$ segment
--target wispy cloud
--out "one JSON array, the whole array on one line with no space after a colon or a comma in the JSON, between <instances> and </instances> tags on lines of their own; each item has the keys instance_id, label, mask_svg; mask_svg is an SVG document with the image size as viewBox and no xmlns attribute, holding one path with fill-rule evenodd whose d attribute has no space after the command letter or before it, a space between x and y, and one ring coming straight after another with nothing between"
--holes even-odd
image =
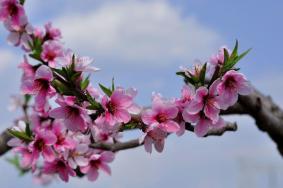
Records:
<instances>
[{"instance_id":1,"label":"wispy cloud","mask_svg":"<svg viewBox=\"0 0 283 188\"><path fill-rule=\"evenodd\" d=\"M117 2L109 1L99 5L93 12L77 12L71 15L65 15L57 19L56 24L62 29L67 45L77 50L98 56L102 56L107 59L118 60L127 63L153 63L158 65L184 61L190 61L197 57L202 57L207 56L220 45L222 40L219 34L212 29L206 26L193 17L183 17L181 10L173 6L166 1L129 1L125 0Z\"/></svg>"},{"instance_id":2,"label":"wispy cloud","mask_svg":"<svg viewBox=\"0 0 283 188\"><path fill-rule=\"evenodd\" d=\"M15 61L15 57L13 53L11 51L4 49L0 49L0 72L1 72L6 69L9 65L10 64L14 61Z\"/></svg>"}]
</instances>

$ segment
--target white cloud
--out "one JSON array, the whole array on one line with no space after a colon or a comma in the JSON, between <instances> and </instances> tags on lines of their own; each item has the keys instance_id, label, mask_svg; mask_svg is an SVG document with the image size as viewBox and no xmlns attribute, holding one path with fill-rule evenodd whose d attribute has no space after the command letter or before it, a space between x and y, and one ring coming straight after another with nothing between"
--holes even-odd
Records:
<instances>
[{"instance_id":1,"label":"white cloud","mask_svg":"<svg viewBox=\"0 0 283 188\"><path fill-rule=\"evenodd\" d=\"M11 51L4 49L0 49L0 72L4 70L8 67L8 65L12 63L15 57ZM18 59L17 57L16 59Z\"/></svg>"},{"instance_id":2,"label":"white cloud","mask_svg":"<svg viewBox=\"0 0 283 188\"><path fill-rule=\"evenodd\" d=\"M201 58L209 56L221 43L221 37L213 30L205 26L193 17L183 16L182 11L171 5L166 1L128 1L124 1L103 3L99 5L94 11L85 13L83 12L66 15L60 18L55 22L62 30L67 46L77 50L92 54L124 62L156 63L159 64L171 62L190 61L199 57Z\"/></svg>"}]
</instances>

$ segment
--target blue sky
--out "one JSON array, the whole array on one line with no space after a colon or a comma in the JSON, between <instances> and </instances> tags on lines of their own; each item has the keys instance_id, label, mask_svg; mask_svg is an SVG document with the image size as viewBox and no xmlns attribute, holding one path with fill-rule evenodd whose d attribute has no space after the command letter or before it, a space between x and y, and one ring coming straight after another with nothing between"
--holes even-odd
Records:
<instances>
[{"instance_id":1,"label":"blue sky","mask_svg":"<svg viewBox=\"0 0 283 188\"><path fill-rule=\"evenodd\" d=\"M83 1L69 0L53 0L45 1L27 0L27 11L32 24L39 26L43 25L46 21L53 21L55 25L62 29L66 46L73 49L82 55L87 55L96 59L96 65L103 70L93 76L93 84L99 82L110 83L112 76L116 78L118 84L126 87L133 86L138 87L139 93L137 100L140 104L149 105L152 91L160 92L166 97L179 96L179 91L182 85L181 79L174 75L180 65L191 66L194 59L199 59L204 61L221 46L225 44L232 47L237 38L240 42L240 49L245 50L252 47L252 52L238 65L256 87L263 92L272 96L282 106L283 81L281 56L283 37L282 13L283 2L279 0L268 1L244 0L233 1L229 0L210 1L206 0L127 0L111 1L87 0ZM283 168L282 161L274 145L264 133L259 132L250 118L234 116L228 118L232 121L237 121L239 125L239 131L235 133L229 133L223 137L201 139L190 133L180 138L173 136L167 140L165 151L161 154L154 153L150 155L144 152L143 148L120 153L112 165L113 174L110 178L104 175L94 184L85 180L73 180L68 184L55 182L50 187L109 187L113 188L142 187L211 187L276 187L283 187L282 174ZM1 131L10 125L13 119L19 113L11 113L6 110L9 100L9 95L17 93L19 87L20 73L16 68L21 56L21 51L7 45L5 41L7 33L1 26L0 31L0 87L2 88L0 104ZM2 156L0 160L0 180L5 187L39 187L32 183L31 176L17 177L17 171L8 165ZM275 184L270 183L269 177L276 179Z\"/></svg>"}]
</instances>

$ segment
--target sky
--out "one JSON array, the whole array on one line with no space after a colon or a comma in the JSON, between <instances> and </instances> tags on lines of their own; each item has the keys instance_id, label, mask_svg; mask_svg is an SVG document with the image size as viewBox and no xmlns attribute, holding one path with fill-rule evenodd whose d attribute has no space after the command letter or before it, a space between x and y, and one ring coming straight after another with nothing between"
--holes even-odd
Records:
<instances>
[{"instance_id":1,"label":"sky","mask_svg":"<svg viewBox=\"0 0 283 188\"><path fill-rule=\"evenodd\" d=\"M224 44L232 48L237 38L240 43L240 50L253 49L249 55L238 64L242 72L246 74L251 83L262 92L271 96L279 105L283 106L282 94L283 90L282 60L283 27L282 23L283 11L283 2L279 0L240 0L236 1L228 0L209 1L209 0L88 0L81 1L71 0L50 0L46 1L26 0L26 9L31 23L36 26L41 26L50 20L62 30L65 46L72 49L81 55L86 55L94 58L96 66L103 69L92 77L92 82L95 86L98 82L108 85L114 76L117 84L126 87L136 87L139 91L137 99L138 103L146 106L150 104L151 95L153 91L161 93L167 97L179 96L183 81L174 74L182 66L192 66L193 62L198 59L204 62ZM283 186L283 168L282 159L278 153L275 146L266 134L259 131L256 127L253 120L248 117L233 116L227 118L231 121L237 121L240 131L225 134L224 136L201 139L190 133L186 133L183 137L171 136L166 141L165 151L161 154L155 152L150 155L145 152L143 148L120 152L112 164L112 177L102 174L97 182L89 182L84 179L72 179L68 185L57 180L49 187L95 187L122 188L134 187L138 188L173 187L219 188L230 187L234 188L257 187L262 188ZM11 113L6 109L9 104L9 96L18 93L21 73L17 68L22 56L22 52L6 43L7 32L0 26L0 84L1 90L0 131L12 125L13 120L20 112ZM9 154L0 158L0 179L2 187L19 188L41 187L33 183L30 174L20 178L17 171L5 161Z\"/></svg>"}]
</instances>

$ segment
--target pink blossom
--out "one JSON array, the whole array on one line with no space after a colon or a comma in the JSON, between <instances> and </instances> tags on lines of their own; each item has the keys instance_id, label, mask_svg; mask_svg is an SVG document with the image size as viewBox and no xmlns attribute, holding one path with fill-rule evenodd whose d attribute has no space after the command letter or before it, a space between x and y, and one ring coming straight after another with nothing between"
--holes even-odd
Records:
<instances>
[{"instance_id":1,"label":"pink blossom","mask_svg":"<svg viewBox=\"0 0 283 188\"><path fill-rule=\"evenodd\" d=\"M20 46L26 51L30 51L30 44L29 44L32 40L31 36L29 35L33 33L33 29L31 25L27 24L23 24L16 27L15 27L9 22L5 22L5 26L8 31L10 32L7 38L8 43L15 46Z\"/></svg>"},{"instance_id":2,"label":"pink blossom","mask_svg":"<svg viewBox=\"0 0 283 188\"><path fill-rule=\"evenodd\" d=\"M225 124L224 120L223 120L220 116L216 122L214 122L206 117L203 113L199 113L191 115L192 114L187 113L183 113L184 118L186 122L193 123L195 123L194 133L195 132L197 136L202 137L206 135L210 129L216 128L220 128L224 126Z\"/></svg>"},{"instance_id":3,"label":"pink blossom","mask_svg":"<svg viewBox=\"0 0 283 188\"><path fill-rule=\"evenodd\" d=\"M197 89L195 97L192 101L186 108L183 112L183 116L185 120L190 118L192 118L187 116L192 116L199 113L199 112L203 110L206 117L207 117L213 121L213 123L217 122L219 118L220 107L219 102L219 98L217 94L217 89L216 89L220 81L216 80L210 87L209 90L205 87L201 87Z\"/></svg>"},{"instance_id":4,"label":"pink blossom","mask_svg":"<svg viewBox=\"0 0 283 188\"><path fill-rule=\"evenodd\" d=\"M124 93L130 97L131 97L132 101L133 101L135 97L136 97L138 92L137 89L133 88L129 88L126 90L125 90L122 88L119 89L124 92ZM128 108L128 112L132 114L140 114L142 110L142 108L140 106L133 102L131 106Z\"/></svg>"},{"instance_id":5,"label":"pink blossom","mask_svg":"<svg viewBox=\"0 0 283 188\"><path fill-rule=\"evenodd\" d=\"M73 63L73 59L74 60L75 68L76 71L81 72L95 72L100 70L100 69L93 66L90 65L92 65L94 61L92 58L85 56L81 57L75 54L70 50L66 50L62 58L60 58L60 63L63 67L68 66L69 66ZM73 58L74 56L74 59Z\"/></svg>"},{"instance_id":6,"label":"pink blossom","mask_svg":"<svg viewBox=\"0 0 283 188\"><path fill-rule=\"evenodd\" d=\"M145 149L148 153L152 153L152 146L153 144L155 148L160 154L163 151L166 137L167 137L167 132L166 132L162 130L157 127L153 129L149 131L148 131L144 139L144 145Z\"/></svg>"},{"instance_id":7,"label":"pink blossom","mask_svg":"<svg viewBox=\"0 0 283 188\"><path fill-rule=\"evenodd\" d=\"M36 110L41 111L43 111L47 106L47 100L49 96L53 96L55 94L55 90L50 84L53 79L53 77L52 72L50 68L44 65L42 65L36 70L34 80L29 79L24 81L22 86L24 94L32 94L36 95L35 99L36 103L35 104Z\"/></svg>"},{"instance_id":8,"label":"pink blossom","mask_svg":"<svg viewBox=\"0 0 283 188\"><path fill-rule=\"evenodd\" d=\"M63 49L61 44L56 41L48 41L44 43L42 47L43 49L42 53L41 54L41 58L46 62L48 62L48 65L53 68L57 67L56 66L57 58L59 58L63 56Z\"/></svg>"},{"instance_id":9,"label":"pink blossom","mask_svg":"<svg viewBox=\"0 0 283 188\"><path fill-rule=\"evenodd\" d=\"M234 70L229 70L231 71L226 72L224 76L222 78L220 83L217 87L217 90L221 100L220 105L221 103L221 108L225 110L230 106L234 105L237 102L238 98L238 94L243 95L247 95L251 93L252 92L252 88L250 84L244 75Z\"/></svg>"},{"instance_id":10,"label":"pink blossom","mask_svg":"<svg viewBox=\"0 0 283 188\"><path fill-rule=\"evenodd\" d=\"M195 92L193 88L193 86L189 85L184 85L182 89L181 94L182 94L180 99L176 99L175 103L181 111L182 110L192 101L192 100L195 94Z\"/></svg>"},{"instance_id":11,"label":"pink blossom","mask_svg":"<svg viewBox=\"0 0 283 188\"><path fill-rule=\"evenodd\" d=\"M231 51L232 50L230 50L225 46L224 46L220 48L217 54L211 56L210 61L209 60L210 64L211 64L215 66L219 65L223 65L224 61L224 49L226 49L230 55Z\"/></svg>"},{"instance_id":12,"label":"pink blossom","mask_svg":"<svg viewBox=\"0 0 283 188\"><path fill-rule=\"evenodd\" d=\"M68 150L73 149L76 147L76 143L75 142L70 136L67 132L67 131L59 122L55 122L54 124L53 122L52 132L56 135L57 139L57 141L54 145L54 148L55 150L60 152Z\"/></svg>"},{"instance_id":13,"label":"pink blossom","mask_svg":"<svg viewBox=\"0 0 283 188\"><path fill-rule=\"evenodd\" d=\"M47 162L47 160L44 164L43 171L43 173L50 174L58 173L60 178L64 181L67 182L69 181L69 176L76 176L76 174L75 172L69 165L65 160L57 158L57 159L52 162Z\"/></svg>"},{"instance_id":14,"label":"pink blossom","mask_svg":"<svg viewBox=\"0 0 283 188\"><path fill-rule=\"evenodd\" d=\"M36 135L34 141L33 141L29 144L29 148L32 153L32 157L33 163L39 158L41 151L45 160L50 162L54 160L55 158L55 154L52 148L52 146L56 143L57 139L53 132L44 130L40 131L36 131Z\"/></svg>"},{"instance_id":15,"label":"pink blossom","mask_svg":"<svg viewBox=\"0 0 283 188\"><path fill-rule=\"evenodd\" d=\"M40 185L45 186L50 184L54 178L54 176L50 174L45 174L41 172L33 176L33 181L35 184L39 184Z\"/></svg>"},{"instance_id":16,"label":"pink blossom","mask_svg":"<svg viewBox=\"0 0 283 188\"><path fill-rule=\"evenodd\" d=\"M111 152L103 152L100 154L94 154L89 158L89 162L88 165L80 168L81 172L87 175L88 180L93 181L95 181L98 177L99 174L98 171L101 170L110 175L111 175L111 170L107 163L109 163L113 161L114 159L114 154Z\"/></svg>"},{"instance_id":17,"label":"pink blossom","mask_svg":"<svg viewBox=\"0 0 283 188\"><path fill-rule=\"evenodd\" d=\"M201 116L196 125L194 131L195 132L197 136L202 137L206 135L210 129L215 128L217 129L223 127L225 124L224 120L221 118L219 118L217 122L213 123L210 119L208 119L203 116Z\"/></svg>"},{"instance_id":18,"label":"pink blossom","mask_svg":"<svg viewBox=\"0 0 283 188\"><path fill-rule=\"evenodd\" d=\"M27 22L27 18L23 7L19 2L18 0L2 0L0 3L0 20L5 22L10 21L12 26L16 27L23 24L23 23L26 24Z\"/></svg>"},{"instance_id":19,"label":"pink blossom","mask_svg":"<svg viewBox=\"0 0 283 188\"><path fill-rule=\"evenodd\" d=\"M85 131L87 127L87 123L86 118L87 115L85 110L79 106L75 104L75 97L66 97L65 99L61 99L59 98L55 101L61 106L59 107L54 109L49 112L50 117L56 118L59 119L63 119L64 124L67 128L68 129L72 131Z\"/></svg>"},{"instance_id":20,"label":"pink blossom","mask_svg":"<svg viewBox=\"0 0 283 188\"><path fill-rule=\"evenodd\" d=\"M80 166L85 166L88 164L88 160L87 155L90 149L89 148L90 140L90 136L83 134L79 132L75 132L77 133L72 134L70 138L72 138L72 140L75 144L75 147L71 148L73 149L66 150L63 152L63 156L66 161L68 161L69 166L74 169L75 169Z\"/></svg>"},{"instance_id":21,"label":"pink blossom","mask_svg":"<svg viewBox=\"0 0 283 188\"><path fill-rule=\"evenodd\" d=\"M45 28L45 35L44 39L47 40L58 40L62 37L61 35L61 31L57 28L55 28L53 27L51 22L49 22L44 26Z\"/></svg>"},{"instance_id":22,"label":"pink blossom","mask_svg":"<svg viewBox=\"0 0 283 188\"><path fill-rule=\"evenodd\" d=\"M159 99L159 97L154 97L153 100L152 109L145 110L142 114L142 122L149 126L149 130L150 129L157 127L164 131L165 132L171 133L176 132L180 129L180 127L174 120L177 116L179 111L177 107L171 103L163 101L164 100Z\"/></svg>"},{"instance_id":23,"label":"pink blossom","mask_svg":"<svg viewBox=\"0 0 283 188\"><path fill-rule=\"evenodd\" d=\"M126 95L123 91L119 90L115 90L109 98L106 96L103 97L101 103L105 111L103 115L99 118L98 117L98 121L102 121L99 119L102 118L105 122L111 126L113 126L117 123L127 123L130 121L131 117L130 113L128 112L128 108L133 104L132 97Z\"/></svg>"},{"instance_id":24,"label":"pink blossom","mask_svg":"<svg viewBox=\"0 0 283 188\"><path fill-rule=\"evenodd\" d=\"M86 154L89 150L89 144L85 143L76 143L76 147L70 150L66 150L63 155L64 155L65 160L69 162L67 163L74 169L78 167L79 166L86 166L88 163L88 159L86 155Z\"/></svg>"},{"instance_id":25,"label":"pink blossom","mask_svg":"<svg viewBox=\"0 0 283 188\"><path fill-rule=\"evenodd\" d=\"M35 160L36 160L38 159L34 159L34 156L32 150L30 150L30 148L24 146L20 146L15 148L14 147L14 151L20 154L21 155L20 166L25 169L32 168L30 167L35 168Z\"/></svg>"}]
</instances>

